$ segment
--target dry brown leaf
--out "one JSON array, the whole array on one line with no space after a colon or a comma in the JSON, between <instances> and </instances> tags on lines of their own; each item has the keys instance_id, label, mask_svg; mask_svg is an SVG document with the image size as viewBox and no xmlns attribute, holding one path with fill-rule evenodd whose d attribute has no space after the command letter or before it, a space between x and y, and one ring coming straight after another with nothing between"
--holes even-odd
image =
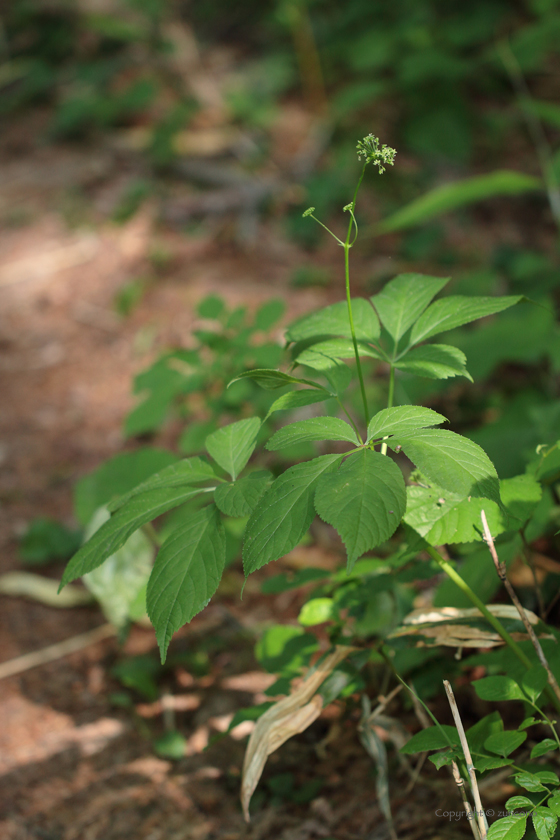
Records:
<instances>
[{"instance_id":1,"label":"dry brown leaf","mask_svg":"<svg viewBox=\"0 0 560 840\"><path fill-rule=\"evenodd\" d=\"M418 646L436 646L440 645L461 648L490 648L503 644L502 638L488 627L481 627L452 623L452 619L483 619L482 613L476 608L467 608L463 609L448 607L442 608L416 609L403 619L403 625L397 628L389 637L420 636L425 640L418 642ZM519 620L519 613L514 605L489 605L488 610L498 617ZM531 624L538 625L539 619L533 612L526 610L527 616ZM528 636L522 632L513 632L512 637L517 641L527 640ZM433 638L432 642L425 641Z\"/></svg>"},{"instance_id":2,"label":"dry brown leaf","mask_svg":"<svg viewBox=\"0 0 560 840\"><path fill-rule=\"evenodd\" d=\"M322 698L315 693L325 679L331 674L335 667L357 648L349 646L337 646L334 651L312 670L298 688L289 695L273 705L260 717L250 738L244 760L241 790L241 801L246 822L250 821L249 810L250 800L261 776L268 756L294 735L304 731L322 712Z\"/></svg>"},{"instance_id":3,"label":"dry brown leaf","mask_svg":"<svg viewBox=\"0 0 560 840\"><path fill-rule=\"evenodd\" d=\"M446 607L442 608L436 608L420 609L414 610L403 619L403 624L415 624L434 623L456 619L477 618L483 618L482 613L476 608L461 608ZM519 620L519 614L516 607L512 605L498 604L500 605L488 605L487 609L494 615L499 618L505 618ZM525 610L527 616L531 624L535 625L538 624L539 620L535 613Z\"/></svg>"}]
</instances>

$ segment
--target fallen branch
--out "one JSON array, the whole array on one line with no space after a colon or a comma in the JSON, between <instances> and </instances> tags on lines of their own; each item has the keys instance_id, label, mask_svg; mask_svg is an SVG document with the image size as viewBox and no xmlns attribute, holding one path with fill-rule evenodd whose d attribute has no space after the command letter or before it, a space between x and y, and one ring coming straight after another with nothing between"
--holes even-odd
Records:
<instances>
[{"instance_id":1,"label":"fallen branch","mask_svg":"<svg viewBox=\"0 0 560 840\"><path fill-rule=\"evenodd\" d=\"M51 662L88 647L93 644L115 635L117 631L112 624L106 623L92 630L39 650L15 658L0 664L0 680L26 671L38 666Z\"/></svg>"}]
</instances>

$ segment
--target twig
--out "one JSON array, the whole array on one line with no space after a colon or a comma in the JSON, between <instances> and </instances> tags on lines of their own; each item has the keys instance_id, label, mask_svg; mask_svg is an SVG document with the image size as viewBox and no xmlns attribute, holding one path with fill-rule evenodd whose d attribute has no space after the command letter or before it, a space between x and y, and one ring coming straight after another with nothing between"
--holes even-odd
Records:
<instances>
[{"instance_id":1,"label":"twig","mask_svg":"<svg viewBox=\"0 0 560 840\"><path fill-rule=\"evenodd\" d=\"M451 766L453 777L460 793L468 820L470 824L474 839L475 840L480 840L480 836L477 824L473 818L474 816L472 809L465 790L465 783L460 773L457 763L452 760Z\"/></svg>"},{"instance_id":2,"label":"twig","mask_svg":"<svg viewBox=\"0 0 560 840\"><path fill-rule=\"evenodd\" d=\"M521 618L530 639L536 652L540 663L546 670L549 684L557 699L560 701L560 688L551 670L539 640L512 585L507 577L507 575L505 563L499 560L484 510L481 510L481 517L485 541L487 544L499 577L506 589Z\"/></svg>"},{"instance_id":3,"label":"twig","mask_svg":"<svg viewBox=\"0 0 560 840\"><path fill-rule=\"evenodd\" d=\"M39 650L12 659L0 664L0 680L31 669L40 665L48 663L85 648L97 642L115 635L117 631L112 624L106 623L92 630Z\"/></svg>"},{"instance_id":4,"label":"twig","mask_svg":"<svg viewBox=\"0 0 560 840\"><path fill-rule=\"evenodd\" d=\"M469 776L470 784L476 811L480 836L480 840L486 840L488 827L480 796L474 767L464 729L454 695L449 681L445 680L443 682L460 740Z\"/></svg>"}]
</instances>

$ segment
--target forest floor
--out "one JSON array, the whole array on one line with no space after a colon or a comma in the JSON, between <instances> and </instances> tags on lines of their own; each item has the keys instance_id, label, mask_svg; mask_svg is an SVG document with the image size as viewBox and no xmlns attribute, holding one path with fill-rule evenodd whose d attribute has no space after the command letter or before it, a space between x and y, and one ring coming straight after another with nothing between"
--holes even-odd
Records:
<instances>
[{"instance_id":1,"label":"forest floor","mask_svg":"<svg viewBox=\"0 0 560 840\"><path fill-rule=\"evenodd\" d=\"M1 214L12 222L0 231L0 374L1 378L0 451L0 573L21 569L17 542L33 518L46 515L72 525L72 487L78 478L130 444L122 436L122 421L132 405L131 378L166 346L182 343L193 327L195 302L214 291L232 304L247 303L251 307L279 294L288 302L288 318L337 298L336 291L318 288L294 290L289 277L303 256L271 223L264 225L253 248L243 250L209 232L190 237L159 226L150 203L123 226L97 220L84 226L75 190L80 189L100 215L113 203L124 178L117 154L71 146L42 146L33 140L38 128L31 117L4 134L0 147ZM180 665L166 673L166 691L172 696L175 726L187 738L187 755L178 762L156 757L151 740L165 730L162 702L139 702L131 709L118 708L110 698L120 687L110 670L123 656L154 652L153 631L135 626L123 648L112 637L61 659L3 680L0 685L0 836L6 840L242 840L304 840L320 838L383 840L391 835L376 803L373 765L358 741L356 719L334 703L306 733L291 740L269 762L250 826L244 823L239 804L239 782L247 729L214 741L236 710L262 701L270 680L253 658L254 633L265 624L297 617L298 604L293 592L266 598L249 585L240 603L241 573L233 568L213 605L177 636L176 653L209 643L217 649L207 673L198 677ZM105 621L97 607L57 609L19 598L1 597L0 651L3 662L95 628ZM460 800L445 774L426 770L414 785L396 768L397 789L391 798L399 838L448 837L468 831L468 825L436 816L438 809L460 811ZM123 319L115 313L114 296L129 280L154 272L152 254L159 249L169 257L133 314ZM299 805L296 796L276 794L272 780L292 773L294 791L317 779L321 783L310 801ZM337 559L306 548L308 563L329 564ZM53 565L43 573L60 578L62 565ZM155 441L163 444L174 435L172 427ZM319 257L329 262L332 248Z\"/></svg>"}]
</instances>

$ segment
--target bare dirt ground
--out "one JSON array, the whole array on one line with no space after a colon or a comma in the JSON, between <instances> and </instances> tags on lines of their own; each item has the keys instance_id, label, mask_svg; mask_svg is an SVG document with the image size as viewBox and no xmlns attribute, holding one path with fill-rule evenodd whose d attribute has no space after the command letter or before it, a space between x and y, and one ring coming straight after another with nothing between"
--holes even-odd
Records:
<instances>
[{"instance_id":1,"label":"bare dirt ground","mask_svg":"<svg viewBox=\"0 0 560 840\"><path fill-rule=\"evenodd\" d=\"M184 343L194 322L193 305L210 291L252 306L281 293L289 303L290 317L332 298L327 290L292 290L288 278L301 256L269 227L262 230L255 249L245 253L208 235L186 236L158 228L151 205L121 227L100 221L88 226L79 223L79 208L67 198L78 185L97 208L110 204L123 178L118 159L84 149L36 146L31 122L5 135L0 153L1 213L5 223L0 233L0 573L21 568L17 553L18 539L34 516L52 516L72 525L71 491L75 480L124 447L121 423L131 406L130 379L165 346ZM237 801L246 730L207 746L212 737L225 729L235 710L261 701L271 677L259 671L252 655L252 633L264 623L298 615L292 595L266 600L248 586L242 606L238 600L239 575L234 571L220 599L178 637L177 651L193 651L200 640L216 634L232 643L213 658L209 673L198 678L179 665L166 674L175 724L188 740L187 757L174 762L156 757L151 740L163 731L162 703L138 703L133 710L116 708L109 695L120 687L109 671L123 652L114 638L0 682L0 836L6 840L164 840L349 838L385 838L389 833L375 801L373 769L357 739L355 720L343 718L336 704L306 733L291 741L269 761L268 776L291 771L298 785L319 777L323 788L305 805L262 794L251 825L246 827ZM61 610L16 598L1 597L0 658L8 660L98 626L104 620L95 606ZM429 788L419 783L410 794L405 778L393 801L400 835L412 838L450 832L433 814L438 807L449 807L450 787L432 777ZM152 284L138 308L125 320L115 315L114 296L126 282L149 271L151 253L156 246L172 256L164 273ZM153 651L153 631L137 627L124 646L125 655ZM44 572L59 578L61 566Z\"/></svg>"}]
</instances>

